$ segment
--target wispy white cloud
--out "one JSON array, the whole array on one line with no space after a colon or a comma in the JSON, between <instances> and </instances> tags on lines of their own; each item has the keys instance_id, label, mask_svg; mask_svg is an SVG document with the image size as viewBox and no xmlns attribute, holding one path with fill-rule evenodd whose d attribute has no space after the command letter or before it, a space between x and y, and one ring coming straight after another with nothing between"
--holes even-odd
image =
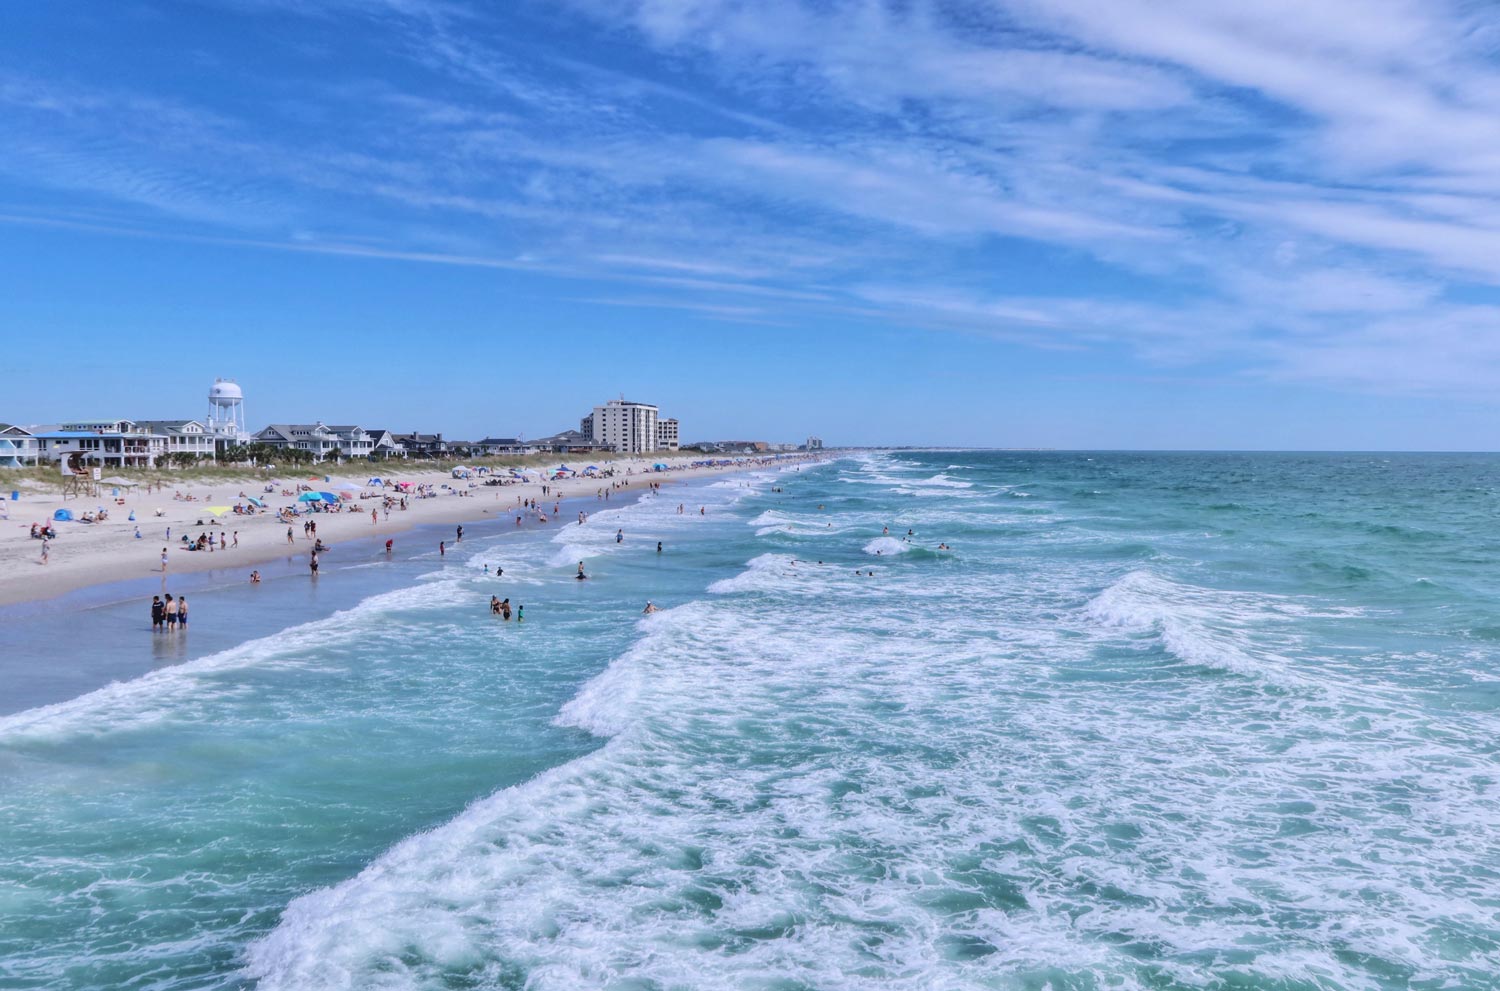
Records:
<instances>
[{"instance_id":1,"label":"wispy white cloud","mask_svg":"<svg viewBox=\"0 0 1500 991\"><path fill-rule=\"evenodd\" d=\"M248 112L188 95L133 94L112 82L0 76L0 121L10 136L1 169L14 182L140 209L135 227L258 247L507 269L628 284L639 291L585 295L615 305L668 306L736 321L824 315L1005 337L1043 348L1121 346L1164 366L1229 362L1246 373L1365 389L1467 390L1500 383L1491 310L1453 301L1500 284L1500 88L1495 11L1434 0L1272 0L1230 5L1171 0L975 0L969 3L783 0L587 0L499 9L456 1L388 0L361 15L363 55L377 66L398 58L402 72L336 63L315 77L274 83L296 98ZM1019 292L1006 273L1016 259L1084 274ZM223 0L231 6L340 19L349 9L339 0L284 8L269 0ZM552 27L551 45L513 39L509 27L534 22ZM595 45L560 45L571 17Z\"/></svg>"}]
</instances>

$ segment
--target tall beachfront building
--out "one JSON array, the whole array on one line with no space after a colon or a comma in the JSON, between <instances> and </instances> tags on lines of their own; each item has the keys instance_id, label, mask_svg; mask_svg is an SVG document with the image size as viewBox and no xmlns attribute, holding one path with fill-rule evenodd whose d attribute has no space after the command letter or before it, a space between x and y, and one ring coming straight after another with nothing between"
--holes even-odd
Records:
<instances>
[{"instance_id":1,"label":"tall beachfront building","mask_svg":"<svg viewBox=\"0 0 1500 991\"><path fill-rule=\"evenodd\" d=\"M656 436L656 445L659 450L678 451L680 448L678 419L672 418L662 418L657 421Z\"/></svg>"},{"instance_id":2,"label":"tall beachfront building","mask_svg":"<svg viewBox=\"0 0 1500 991\"><path fill-rule=\"evenodd\" d=\"M622 397L597 407L580 421L580 430L586 439L608 446L618 453L647 453L658 449L658 409L655 405L628 401Z\"/></svg>"}]
</instances>

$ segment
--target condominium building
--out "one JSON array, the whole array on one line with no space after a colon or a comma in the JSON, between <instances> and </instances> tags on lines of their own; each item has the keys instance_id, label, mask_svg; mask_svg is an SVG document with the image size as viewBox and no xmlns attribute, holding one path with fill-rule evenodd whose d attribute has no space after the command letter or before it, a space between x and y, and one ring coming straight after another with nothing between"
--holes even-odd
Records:
<instances>
[{"instance_id":1,"label":"condominium building","mask_svg":"<svg viewBox=\"0 0 1500 991\"><path fill-rule=\"evenodd\" d=\"M675 418L665 418L657 420L656 439L656 445L659 450L678 451L680 447L679 436L679 421Z\"/></svg>"},{"instance_id":2,"label":"condominium building","mask_svg":"<svg viewBox=\"0 0 1500 991\"><path fill-rule=\"evenodd\" d=\"M580 432L584 438L608 447L618 453L640 453L651 452L657 449L658 408L654 405L629 401L620 398L595 407L591 414L583 418L580 424Z\"/></svg>"}]
</instances>

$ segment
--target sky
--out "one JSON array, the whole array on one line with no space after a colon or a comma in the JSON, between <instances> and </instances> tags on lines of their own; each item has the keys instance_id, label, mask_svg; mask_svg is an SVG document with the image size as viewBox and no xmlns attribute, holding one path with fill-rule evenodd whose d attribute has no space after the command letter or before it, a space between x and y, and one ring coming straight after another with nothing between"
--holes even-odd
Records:
<instances>
[{"instance_id":1,"label":"sky","mask_svg":"<svg viewBox=\"0 0 1500 991\"><path fill-rule=\"evenodd\" d=\"M471 438L554 433L614 395L655 403L681 421L683 438L1056 448L1497 450L1500 426L1500 6L1427 0L1261 0L1232 4L1159 0L537 0L115 0L97 4L5 4L0 28L0 420L27 424L78 418L201 417L215 376L242 383L250 424L319 421Z\"/></svg>"}]
</instances>

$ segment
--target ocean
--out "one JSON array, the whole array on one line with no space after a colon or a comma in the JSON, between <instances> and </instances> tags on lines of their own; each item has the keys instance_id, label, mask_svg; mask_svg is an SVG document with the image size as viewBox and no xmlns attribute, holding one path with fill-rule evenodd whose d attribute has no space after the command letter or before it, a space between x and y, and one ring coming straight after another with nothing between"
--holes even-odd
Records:
<instances>
[{"instance_id":1,"label":"ocean","mask_svg":"<svg viewBox=\"0 0 1500 991\"><path fill-rule=\"evenodd\" d=\"M33 663L0 666L0 987L8 989L756 989L1266 989L1304 991L1500 988L1500 456L900 451L680 485L545 532L475 523L460 546L384 561L372 547L329 552L317 589L291 569L261 585L194 588L192 646L156 647L142 603L82 605L60 623L33 616L7 624ZM525 606L524 624L490 616L492 593Z\"/></svg>"}]
</instances>

